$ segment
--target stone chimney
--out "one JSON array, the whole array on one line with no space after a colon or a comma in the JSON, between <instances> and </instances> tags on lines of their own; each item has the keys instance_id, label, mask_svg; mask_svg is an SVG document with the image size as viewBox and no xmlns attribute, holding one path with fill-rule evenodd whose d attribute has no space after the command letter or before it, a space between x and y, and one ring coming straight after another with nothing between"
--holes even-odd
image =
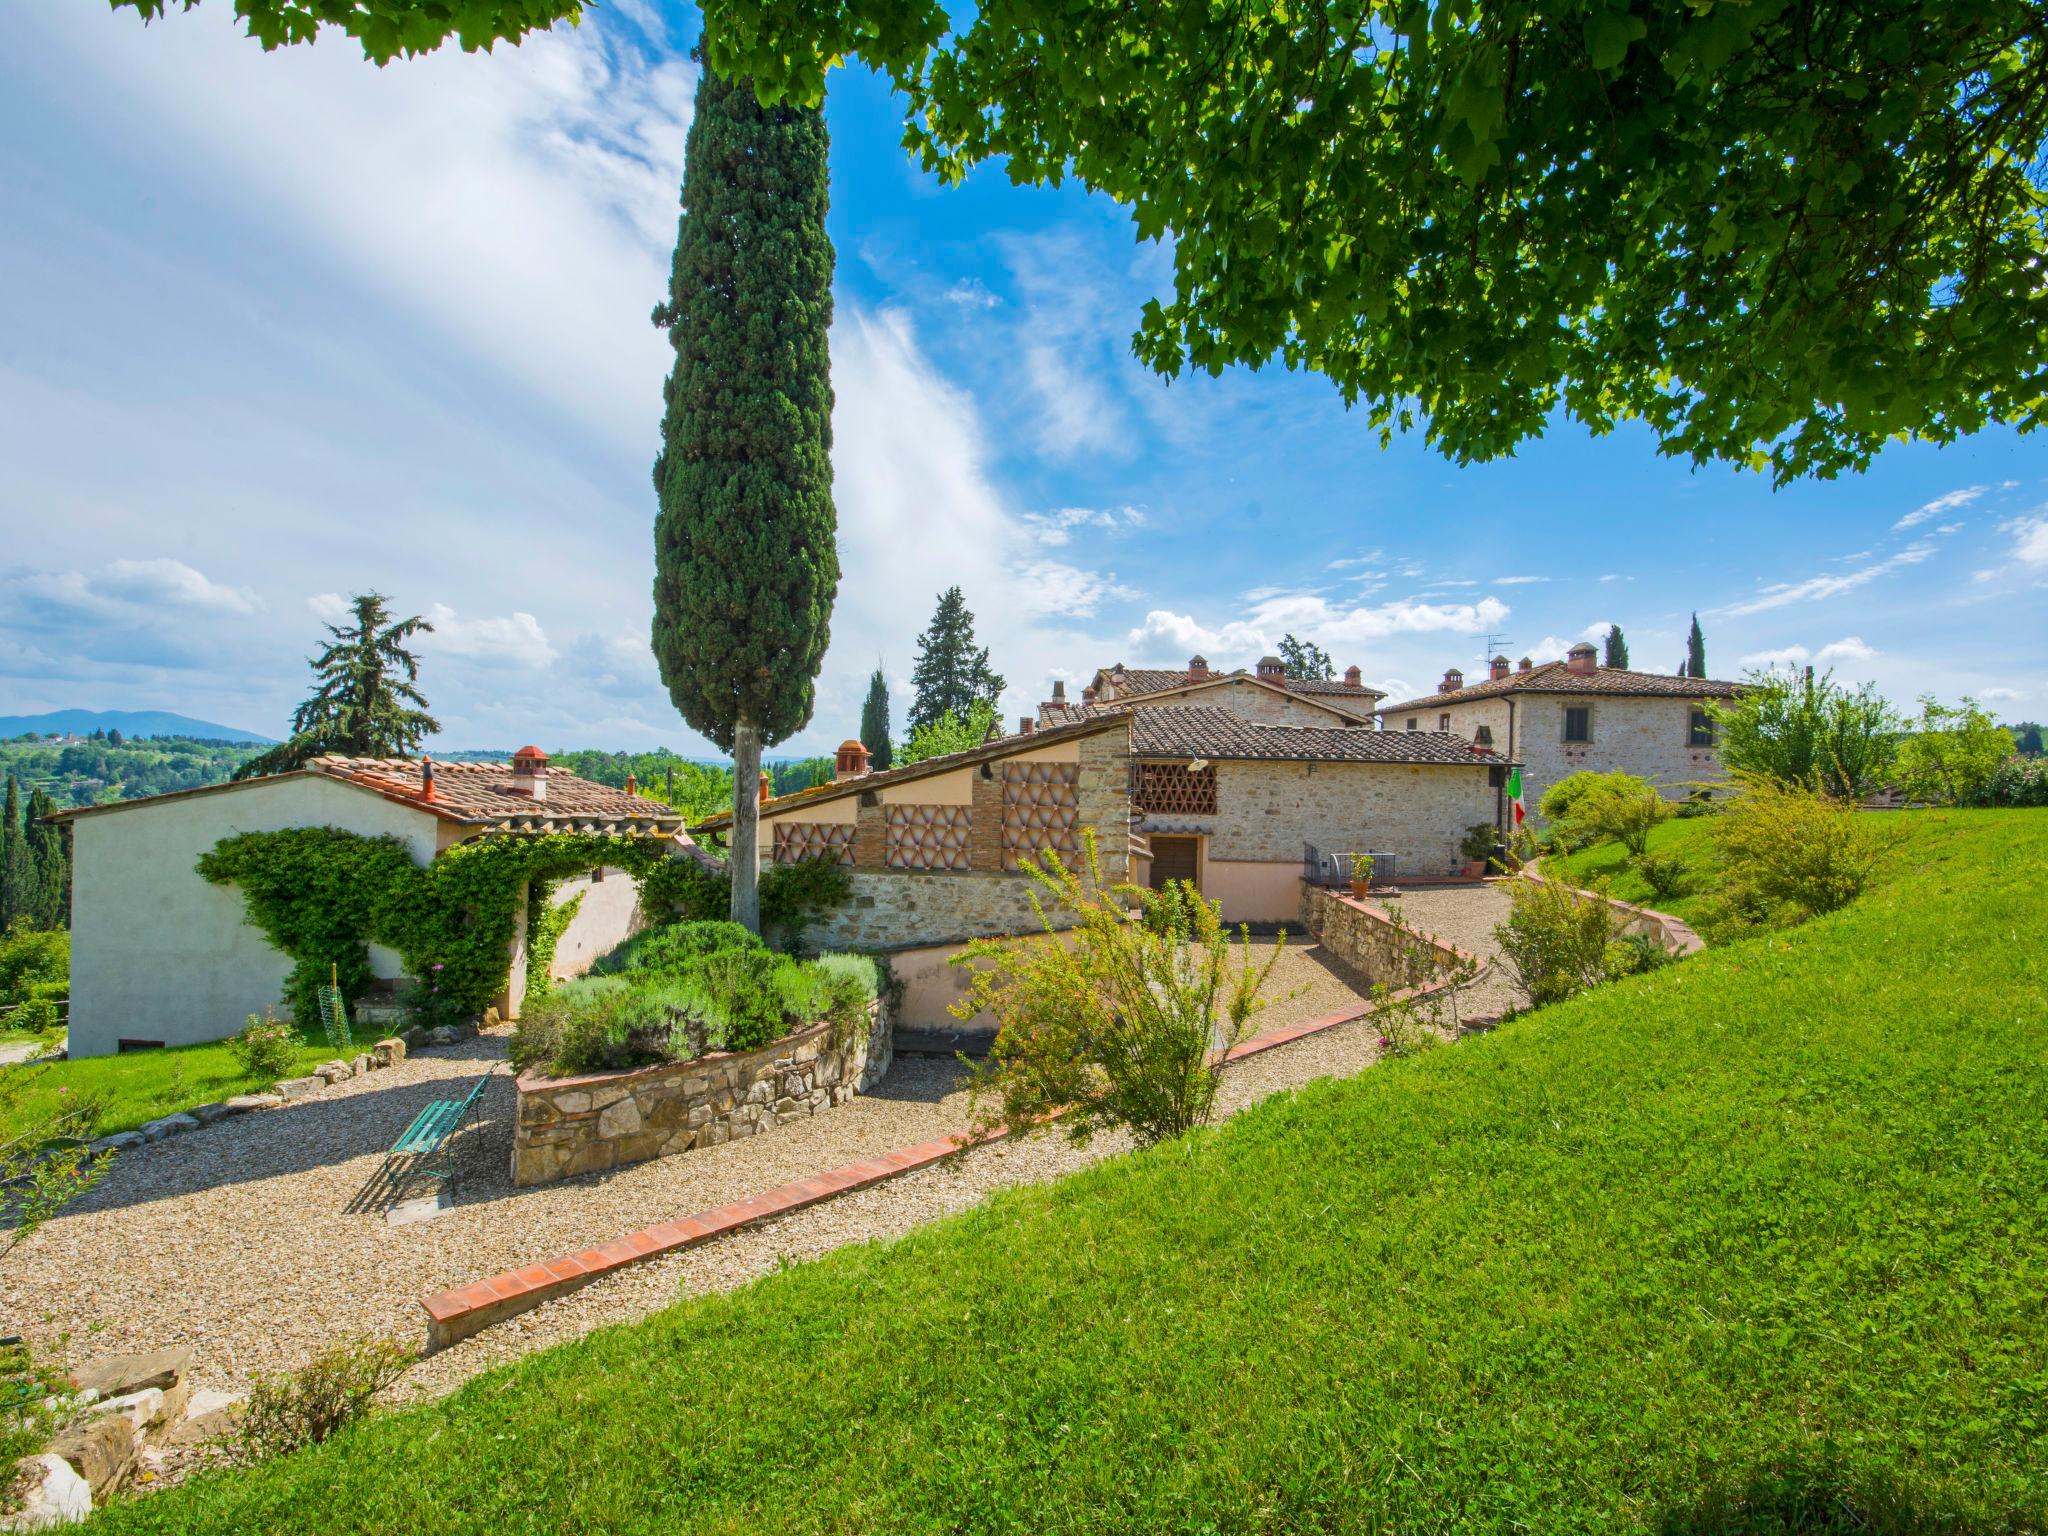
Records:
<instances>
[{"instance_id":1,"label":"stone chimney","mask_svg":"<svg viewBox=\"0 0 2048 1536\"><path fill-rule=\"evenodd\" d=\"M1036 719L1030 715L1019 716L1019 734L1029 735L1035 732L1036 726Z\"/></svg>"},{"instance_id":2,"label":"stone chimney","mask_svg":"<svg viewBox=\"0 0 2048 1536\"><path fill-rule=\"evenodd\" d=\"M537 802L545 802L547 795L548 756L536 746L528 745L516 752L512 760L512 792L528 797Z\"/></svg>"},{"instance_id":3,"label":"stone chimney","mask_svg":"<svg viewBox=\"0 0 2048 1536\"><path fill-rule=\"evenodd\" d=\"M636 775L629 770L624 786L625 791L629 796L637 794L638 787Z\"/></svg>"},{"instance_id":4,"label":"stone chimney","mask_svg":"<svg viewBox=\"0 0 2048 1536\"><path fill-rule=\"evenodd\" d=\"M1095 688L1091 685L1083 687L1082 694L1083 705L1091 705L1095 703L1097 695Z\"/></svg>"},{"instance_id":5,"label":"stone chimney","mask_svg":"<svg viewBox=\"0 0 2048 1536\"><path fill-rule=\"evenodd\" d=\"M1464 684L1462 671L1456 667L1447 669L1440 684L1440 692L1454 692L1463 688Z\"/></svg>"},{"instance_id":6,"label":"stone chimney","mask_svg":"<svg viewBox=\"0 0 2048 1536\"><path fill-rule=\"evenodd\" d=\"M1065 685L1064 680L1054 680L1051 689L1051 697L1040 705L1042 709L1064 709L1067 705Z\"/></svg>"},{"instance_id":7,"label":"stone chimney","mask_svg":"<svg viewBox=\"0 0 2048 1536\"><path fill-rule=\"evenodd\" d=\"M1187 680L1192 683L1206 681L1210 674L1209 667L1205 657L1198 654L1191 658L1187 671Z\"/></svg>"},{"instance_id":8,"label":"stone chimney","mask_svg":"<svg viewBox=\"0 0 2048 1536\"><path fill-rule=\"evenodd\" d=\"M1533 671L1533 663L1531 658L1525 655L1518 663L1518 671L1521 673L1527 673Z\"/></svg>"},{"instance_id":9,"label":"stone chimney","mask_svg":"<svg viewBox=\"0 0 2048 1536\"><path fill-rule=\"evenodd\" d=\"M421 763L421 797L426 800L435 799L434 766L431 756L424 756Z\"/></svg>"},{"instance_id":10,"label":"stone chimney","mask_svg":"<svg viewBox=\"0 0 2048 1536\"><path fill-rule=\"evenodd\" d=\"M1503 654L1493 657L1490 663L1490 679L1496 681L1506 679L1510 674L1510 660Z\"/></svg>"},{"instance_id":11,"label":"stone chimney","mask_svg":"<svg viewBox=\"0 0 2048 1536\"><path fill-rule=\"evenodd\" d=\"M1283 684L1285 679L1285 665L1278 656L1268 655L1259 659L1256 665L1256 676L1261 680L1275 684Z\"/></svg>"},{"instance_id":12,"label":"stone chimney","mask_svg":"<svg viewBox=\"0 0 2048 1536\"><path fill-rule=\"evenodd\" d=\"M835 762L835 783L864 776L869 772L870 755L863 743L856 739L848 739L838 746Z\"/></svg>"},{"instance_id":13,"label":"stone chimney","mask_svg":"<svg viewBox=\"0 0 2048 1536\"><path fill-rule=\"evenodd\" d=\"M1596 648L1591 644L1582 640L1568 649L1566 660L1568 670L1577 675L1592 675L1598 670Z\"/></svg>"},{"instance_id":14,"label":"stone chimney","mask_svg":"<svg viewBox=\"0 0 2048 1536\"><path fill-rule=\"evenodd\" d=\"M1348 666L1343 675L1344 686L1351 689L1362 689L1362 669L1356 665Z\"/></svg>"},{"instance_id":15,"label":"stone chimney","mask_svg":"<svg viewBox=\"0 0 2048 1536\"><path fill-rule=\"evenodd\" d=\"M766 803L772 796L772 780L769 772L765 768L759 772L758 781L757 799L759 803Z\"/></svg>"}]
</instances>

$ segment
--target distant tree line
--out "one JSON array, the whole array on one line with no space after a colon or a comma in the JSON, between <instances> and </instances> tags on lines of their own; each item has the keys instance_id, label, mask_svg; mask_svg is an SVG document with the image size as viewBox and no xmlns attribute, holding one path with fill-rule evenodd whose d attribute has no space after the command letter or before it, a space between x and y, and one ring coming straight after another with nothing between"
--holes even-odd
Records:
<instances>
[{"instance_id":1,"label":"distant tree line","mask_svg":"<svg viewBox=\"0 0 2048 1536\"><path fill-rule=\"evenodd\" d=\"M0 935L20 926L36 929L62 928L69 922L69 861L61 829L43 819L60 807L40 786L24 791L20 780L9 772L5 782L4 801L0 801Z\"/></svg>"}]
</instances>

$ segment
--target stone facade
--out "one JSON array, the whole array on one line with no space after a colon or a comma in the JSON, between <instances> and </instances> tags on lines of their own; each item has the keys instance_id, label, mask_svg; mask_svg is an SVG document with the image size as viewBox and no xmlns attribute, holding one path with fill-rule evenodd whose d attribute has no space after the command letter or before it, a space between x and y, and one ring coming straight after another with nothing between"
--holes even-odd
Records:
<instances>
[{"instance_id":1,"label":"stone facade","mask_svg":"<svg viewBox=\"0 0 2048 1536\"><path fill-rule=\"evenodd\" d=\"M1408 982L1406 954L1419 940L1432 967L1439 974L1472 957L1436 937L1410 930L1405 935L1388 913L1373 903L1358 900L1346 893L1302 883L1299 917L1305 928L1335 957L1372 983L1398 987Z\"/></svg>"},{"instance_id":2,"label":"stone facade","mask_svg":"<svg viewBox=\"0 0 2048 1536\"><path fill-rule=\"evenodd\" d=\"M816 1024L752 1053L716 1053L696 1060L610 1074L554 1080L532 1069L518 1077L512 1165L513 1184L523 1187L724 1143L812 1116L872 1087L888 1069L893 1049L893 1023L886 1009L876 1004L865 1037L834 1046L830 1024Z\"/></svg>"},{"instance_id":3,"label":"stone facade","mask_svg":"<svg viewBox=\"0 0 2048 1536\"><path fill-rule=\"evenodd\" d=\"M1533 820L1542 791L1574 772L1624 770L1648 780L1670 799L1685 799L1695 784L1716 782L1722 775L1716 746L1690 746L1691 717L1704 701L1676 697L1528 692L1400 713L1387 719L1388 730L1405 730L1412 718L1418 730L1446 729L1472 740L1482 726L1490 730L1494 749L1523 762L1525 795ZM1576 744L1564 741L1566 708L1589 708L1590 741Z\"/></svg>"},{"instance_id":4,"label":"stone facade","mask_svg":"<svg viewBox=\"0 0 2048 1536\"><path fill-rule=\"evenodd\" d=\"M1474 822L1496 822L1499 798L1486 766L1226 761L1216 764L1218 810L1216 816L1160 818L1170 826L1156 827L1148 816L1144 830L1196 831L1206 835L1208 861L1300 864L1304 842L1329 852L1375 850L1395 853L1399 873L1422 877L1454 874L1462 862L1457 845Z\"/></svg>"}]
</instances>

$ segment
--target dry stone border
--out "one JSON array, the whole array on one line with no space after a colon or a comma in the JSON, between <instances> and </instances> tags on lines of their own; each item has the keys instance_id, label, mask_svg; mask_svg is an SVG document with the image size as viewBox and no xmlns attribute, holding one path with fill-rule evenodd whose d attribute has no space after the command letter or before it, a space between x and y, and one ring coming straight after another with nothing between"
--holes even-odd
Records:
<instances>
[{"instance_id":1,"label":"dry stone border","mask_svg":"<svg viewBox=\"0 0 2048 1536\"><path fill-rule=\"evenodd\" d=\"M309 1075L280 1080L272 1092L239 1095L154 1119L135 1130L113 1133L87 1143L87 1152L115 1154L158 1142L246 1112L280 1108L308 1099L340 1083L403 1062L409 1050L453 1046L478 1034L475 1026L439 1026L430 1030L410 1029L397 1036L378 1040L367 1052L360 1052L349 1062L337 1058L322 1064Z\"/></svg>"}]
</instances>

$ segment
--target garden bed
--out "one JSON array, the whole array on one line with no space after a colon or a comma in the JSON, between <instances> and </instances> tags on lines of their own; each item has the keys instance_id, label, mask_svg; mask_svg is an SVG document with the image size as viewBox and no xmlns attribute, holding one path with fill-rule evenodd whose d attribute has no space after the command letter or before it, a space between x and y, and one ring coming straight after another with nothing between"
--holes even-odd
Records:
<instances>
[{"instance_id":1,"label":"garden bed","mask_svg":"<svg viewBox=\"0 0 2048 1536\"><path fill-rule=\"evenodd\" d=\"M555 1078L534 1067L519 1075L512 1161L513 1184L524 1187L716 1145L793 1123L840 1104L874 1084L887 1069L891 1056L891 1021L880 1000L869 1005L865 1031L847 1031L824 1019L753 1051L723 1052L626 1071Z\"/></svg>"}]
</instances>

